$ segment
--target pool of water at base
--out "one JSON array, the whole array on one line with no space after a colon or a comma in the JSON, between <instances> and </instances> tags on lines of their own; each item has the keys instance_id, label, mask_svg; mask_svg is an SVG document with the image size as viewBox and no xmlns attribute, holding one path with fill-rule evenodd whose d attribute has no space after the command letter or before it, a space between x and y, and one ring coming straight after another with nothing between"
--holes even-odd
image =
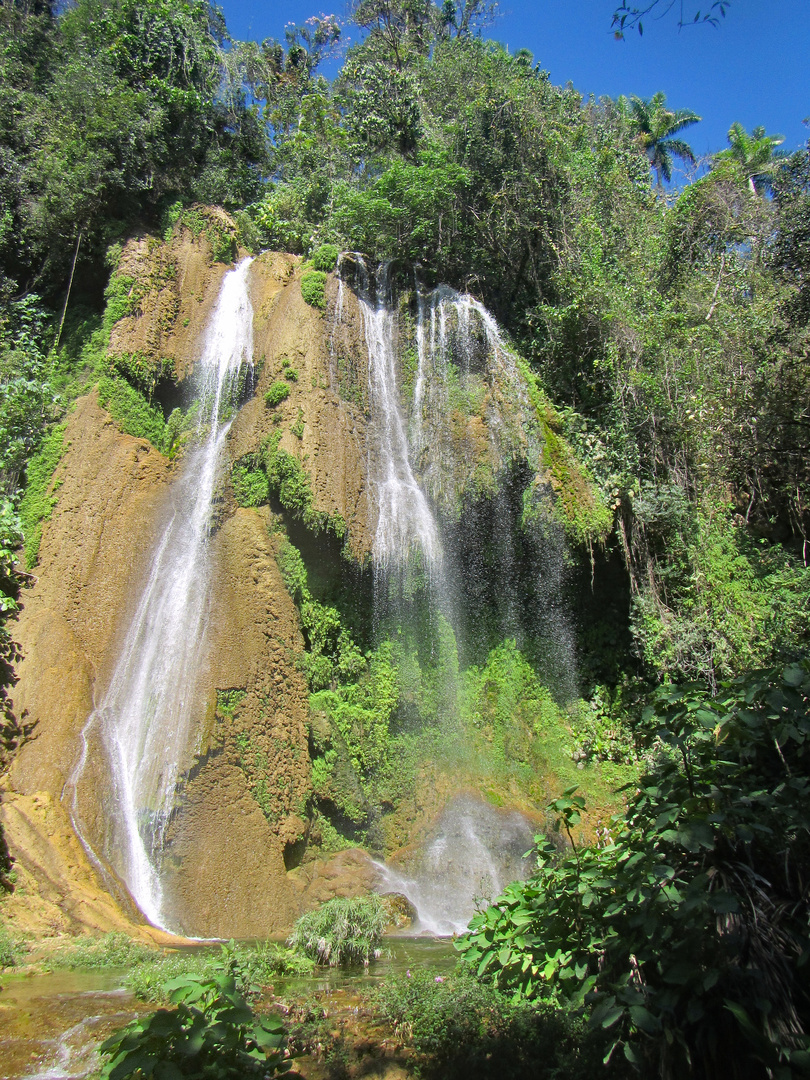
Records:
<instances>
[{"instance_id":1,"label":"pool of water at base","mask_svg":"<svg viewBox=\"0 0 810 1080\"><path fill-rule=\"evenodd\" d=\"M26 975L3 973L0 995L0 1080L84 1080L97 1074L101 1064L97 1048L110 1034L141 1014L155 1010L155 1004L139 1001L126 986L126 969L84 971L63 971ZM404 936L384 938L382 956L367 968L317 969L313 976L304 978L280 978L273 981L272 998L289 1003L297 999L333 997L344 1009L387 976L429 966L439 974L451 970L457 958L450 939ZM218 951L220 946L194 946L195 953L203 948Z\"/></svg>"}]
</instances>

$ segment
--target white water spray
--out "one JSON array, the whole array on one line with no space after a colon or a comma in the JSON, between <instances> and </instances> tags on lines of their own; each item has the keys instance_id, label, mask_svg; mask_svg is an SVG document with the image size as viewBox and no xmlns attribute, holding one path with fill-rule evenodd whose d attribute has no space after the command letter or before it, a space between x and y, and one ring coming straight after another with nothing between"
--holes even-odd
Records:
<instances>
[{"instance_id":1,"label":"white water spray","mask_svg":"<svg viewBox=\"0 0 810 1080\"><path fill-rule=\"evenodd\" d=\"M200 389L199 444L189 456L172 490L173 513L153 552L148 577L107 690L83 731L83 753L69 784L73 792L72 818L77 832L95 858L83 824L76 788L87 761L89 737L97 730L107 758L111 785L112 820L104 854L149 922L167 930L161 870L165 834L172 815L178 783L192 753L198 716L194 710L198 675L204 661L210 587L208 543L213 498L220 469L221 450L230 424L241 369L253 367L252 309L246 289L250 259L246 259L224 276L217 305L211 317L198 370Z\"/></svg>"},{"instance_id":2,"label":"white water spray","mask_svg":"<svg viewBox=\"0 0 810 1080\"><path fill-rule=\"evenodd\" d=\"M463 932L474 913L477 901L494 899L509 882L525 877L531 866L522 856L534 846L532 825L520 813L499 811L474 797L463 795L456 798L444 811L433 836L424 847L416 864L406 872L382 863L376 864L379 873L377 891L383 894L397 894L405 896L417 911L416 931L442 936Z\"/></svg>"}]
</instances>

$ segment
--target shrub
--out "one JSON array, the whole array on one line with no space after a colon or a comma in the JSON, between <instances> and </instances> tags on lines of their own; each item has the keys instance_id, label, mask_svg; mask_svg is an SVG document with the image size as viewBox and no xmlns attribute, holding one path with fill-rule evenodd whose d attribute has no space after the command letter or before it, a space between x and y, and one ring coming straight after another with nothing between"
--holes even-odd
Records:
<instances>
[{"instance_id":1,"label":"shrub","mask_svg":"<svg viewBox=\"0 0 810 1080\"><path fill-rule=\"evenodd\" d=\"M267 406L274 408L282 402L289 396L290 388L285 382L279 380L274 382L266 392L264 400Z\"/></svg>"},{"instance_id":2,"label":"shrub","mask_svg":"<svg viewBox=\"0 0 810 1080\"><path fill-rule=\"evenodd\" d=\"M703 1075L747 1074L754 1059L763 1066L755 1075L787 1075L806 1068L810 1005L801 969L810 944L807 892L796 869L808 861L806 810L810 748L810 660L778 671L753 673L723 686L715 698L695 687L664 686L659 693L657 738L672 751L633 787L625 814L615 817L600 844L575 846L572 828L579 824L584 800L571 789L551 805L569 837L570 849L565 856L539 836L538 868L528 880L510 885L492 905L475 916L457 946L476 975L514 995L588 1007L592 1026L610 1030L613 1043L632 1064L660 1061L663 1075L691 1075L691 1062L700 1060Z\"/></svg>"},{"instance_id":3,"label":"shrub","mask_svg":"<svg viewBox=\"0 0 810 1080\"><path fill-rule=\"evenodd\" d=\"M325 288L327 276L323 271L315 270L308 270L301 277L301 290L304 301L311 306L323 310L325 306Z\"/></svg>"},{"instance_id":4,"label":"shrub","mask_svg":"<svg viewBox=\"0 0 810 1080\"><path fill-rule=\"evenodd\" d=\"M222 946L219 953L178 951L166 954L152 954L136 966L127 981L128 986L140 999L162 1003L168 1001L165 987L178 978L208 979L223 969L235 979L238 991L248 997L259 987L267 985L271 979L281 976L304 976L312 973L314 962L304 955L272 942L260 943L250 946L230 944Z\"/></svg>"},{"instance_id":5,"label":"shrub","mask_svg":"<svg viewBox=\"0 0 810 1080\"><path fill-rule=\"evenodd\" d=\"M165 990L175 1009L162 1009L134 1021L105 1041L99 1050L108 1059L101 1072L102 1080L123 1080L136 1076L141 1080L184 1077L195 1078L203 1076L216 1080L272 1077L287 1071L291 1064L284 1060L285 1033L278 1017L256 1017L236 987L233 977L221 970L207 977L185 976L166 984Z\"/></svg>"},{"instance_id":6,"label":"shrub","mask_svg":"<svg viewBox=\"0 0 810 1080\"><path fill-rule=\"evenodd\" d=\"M335 898L301 917L296 924L288 942L294 949L301 951L321 964L333 967L359 963L367 964L380 956L379 945L388 920L386 909L380 897L374 893L364 897L348 899Z\"/></svg>"},{"instance_id":7,"label":"shrub","mask_svg":"<svg viewBox=\"0 0 810 1080\"><path fill-rule=\"evenodd\" d=\"M310 257L310 261L314 270L324 272L332 271L336 265L339 252L337 246L333 244L324 244L314 250Z\"/></svg>"}]
</instances>

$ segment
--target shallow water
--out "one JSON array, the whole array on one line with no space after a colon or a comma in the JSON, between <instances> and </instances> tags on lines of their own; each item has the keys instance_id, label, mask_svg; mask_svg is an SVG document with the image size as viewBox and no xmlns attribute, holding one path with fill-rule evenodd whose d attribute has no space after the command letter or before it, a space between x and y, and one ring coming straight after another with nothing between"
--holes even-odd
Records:
<instances>
[{"instance_id":1,"label":"shallow water","mask_svg":"<svg viewBox=\"0 0 810 1080\"><path fill-rule=\"evenodd\" d=\"M140 1002L124 985L127 969L60 972L23 976L4 973L0 996L0 1080L84 1080L98 1072L101 1062L96 1049L108 1036L140 1014L156 1009L154 1003ZM453 968L457 957L449 940L426 937L385 937L382 957L366 969L317 969L315 975L305 978L280 978L273 981L272 994L278 1000L331 996L346 1007L386 976L427 967L435 969L438 975Z\"/></svg>"},{"instance_id":2,"label":"shallow water","mask_svg":"<svg viewBox=\"0 0 810 1080\"><path fill-rule=\"evenodd\" d=\"M149 1008L122 986L126 971L60 972L27 976L4 976L0 997L0 1076L5 1080L80 1080L98 1071L101 1062L96 1048L112 1033Z\"/></svg>"}]
</instances>

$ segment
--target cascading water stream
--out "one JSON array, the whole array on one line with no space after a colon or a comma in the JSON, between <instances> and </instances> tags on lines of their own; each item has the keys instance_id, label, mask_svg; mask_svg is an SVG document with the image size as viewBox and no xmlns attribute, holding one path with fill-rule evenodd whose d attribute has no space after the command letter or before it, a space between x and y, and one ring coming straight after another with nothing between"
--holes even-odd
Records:
<instances>
[{"instance_id":1,"label":"cascading water stream","mask_svg":"<svg viewBox=\"0 0 810 1080\"><path fill-rule=\"evenodd\" d=\"M407 430L400 403L396 372L395 317L390 296L389 266L385 263L378 269L376 285L372 286L367 268L361 256L355 255L360 275L359 303L362 313L369 360L369 392L373 431L373 448L378 460L369 473L377 478L378 514L373 550L375 565L383 571L405 565L414 551L421 554L429 574L435 575L442 562L442 551L437 525L426 498L415 478L410 464Z\"/></svg>"},{"instance_id":2,"label":"cascading water stream","mask_svg":"<svg viewBox=\"0 0 810 1080\"><path fill-rule=\"evenodd\" d=\"M111 786L112 834L105 842L103 855L123 881L142 912L154 924L167 930L161 870L165 833L173 811L177 786L193 748L196 721L195 692L205 654L210 578L208 543L213 498L220 469L220 459L243 365L252 368L252 309L246 286L251 259L245 259L225 275L206 335L197 375L200 383L199 444L189 456L172 490L173 513L153 552L148 577L108 688L83 730L83 753L70 781L73 820L76 831L95 858L94 846L87 838L77 786L87 763L89 739L97 731L107 759Z\"/></svg>"}]
</instances>

